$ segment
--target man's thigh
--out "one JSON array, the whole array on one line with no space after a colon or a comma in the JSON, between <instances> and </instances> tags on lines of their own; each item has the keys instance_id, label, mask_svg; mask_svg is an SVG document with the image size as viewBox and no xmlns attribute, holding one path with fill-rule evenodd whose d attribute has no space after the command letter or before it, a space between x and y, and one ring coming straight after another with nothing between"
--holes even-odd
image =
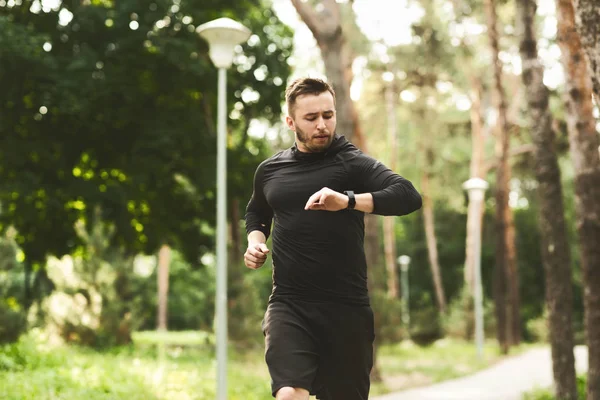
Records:
<instances>
[{"instance_id":1,"label":"man's thigh","mask_svg":"<svg viewBox=\"0 0 600 400\"><path fill-rule=\"evenodd\" d=\"M370 307L350 306L337 306L328 316L329 323L327 330L327 344L323 353L317 378L320 388L318 398L324 400L367 400L370 388L370 374L373 364L373 351L374 329L373 314Z\"/></svg>"},{"instance_id":2,"label":"man's thigh","mask_svg":"<svg viewBox=\"0 0 600 400\"><path fill-rule=\"evenodd\" d=\"M283 302L275 302L268 305L263 322L263 332L265 336L265 358L271 377L271 388L273 397L281 387L303 388L313 393L313 384L318 368L320 360L318 342L309 322L311 310L306 310L296 305Z\"/></svg>"}]
</instances>

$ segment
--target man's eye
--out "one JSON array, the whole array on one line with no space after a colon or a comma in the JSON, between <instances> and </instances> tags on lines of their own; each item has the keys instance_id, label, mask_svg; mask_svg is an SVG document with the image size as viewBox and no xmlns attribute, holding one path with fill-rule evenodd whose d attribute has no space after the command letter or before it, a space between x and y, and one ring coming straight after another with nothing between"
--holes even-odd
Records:
<instances>
[{"instance_id":1,"label":"man's eye","mask_svg":"<svg viewBox=\"0 0 600 400\"><path fill-rule=\"evenodd\" d=\"M306 120L311 121L313 121L317 118L312 117L314 118L306 118Z\"/></svg>"},{"instance_id":2,"label":"man's eye","mask_svg":"<svg viewBox=\"0 0 600 400\"><path fill-rule=\"evenodd\" d=\"M324 115L324 118L327 119L331 119L333 115Z\"/></svg>"}]
</instances>

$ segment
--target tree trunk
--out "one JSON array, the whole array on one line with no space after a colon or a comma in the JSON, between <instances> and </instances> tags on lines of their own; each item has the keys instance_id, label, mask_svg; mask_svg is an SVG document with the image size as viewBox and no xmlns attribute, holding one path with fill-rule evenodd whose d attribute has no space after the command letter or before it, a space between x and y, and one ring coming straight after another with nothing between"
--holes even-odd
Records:
<instances>
[{"instance_id":1,"label":"tree trunk","mask_svg":"<svg viewBox=\"0 0 600 400\"><path fill-rule=\"evenodd\" d=\"M496 190L496 262L494 276L494 291L497 326L497 337L503 353L507 353L510 346L520 342L518 277L516 269L516 251L514 239L515 233L513 215L508 203L509 198L511 171L509 163L509 146L510 142L505 94L502 85L502 63L499 58L499 49L497 25L497 17L494 0L486 0L486 6L488 34L492 51L494 67L494 84L498 113L496 148L496 155L498 159Z\"/></svg>"},{"instance_id":2,"label":"tree trunk","mask_svg":"<svg viewBox=\"0 0 600 400\"><path fill-rule=\"evenodd\" d=\"M433 202L430 196L430 178L429 173L426 169L422 176L423 215L429 263L432 275L433 282L438 308L441 314L446 312L446 301L442 283L437 246L437 240L435 232L435 228L434 207ZM426 149L427 159L432 159L432 149Z\"/></svg>"},{"instance_id":3,"label":"tree trunk","mask_svg":"<svg viewBox=\"0 0 600 400\"><path fill-rule=\"evenodd\" d=\"M384 247L387 275L387 285L388 295L392 298L399 298L397 265L396 259L397 254L395 232L395 217L389 216L383 218L384 234ZM396 106L395 98L397 94L393 86L393 81L387 85L385 92L387 113L388 137L388 141L390 154L388 167L393 171L396 171L397 163L397 126L395 110Z\"/></svg>"},{"instance_id":4,"label":"tree trunk","mask_svg":"<svg viewBox=\"0 0 600 400\"><path fill-rule=\"evenodd\" d=\"M594 92L597 100L600 99L600 25L598 22L598 16L600 13L600 4L595 0L573 0L576 12L576 28L579 34L582 47L586 54Z\"/></svg>"},{"instance_id":5,"label":"tree trunk","mask_svg":"<svg viewBox=\"0 0 600 400\"><path fill-rule=\"evenodd\" d=\"M573 348L574 344L572 320L572 277L569 248L565 223L560 171L555 150L555 137L552 125L552 117L549 107L549 92L543 81L544 70L538 58L535 28L536 5L535 0L522 0L517 3L517 21L520 25L521 32L520 52L522 63L522 80L525 87L529 118L529 128L534 146L535 174L539 184L538 193L540 204L539 220L541 237L541 251L545 274L547 308L549 313L550 342L551 346L556 397L563 400L577 399L577 391Z\"/></svg>"},{"instance_id":6,"label":"tree trunk","mask_svg":"<svg viewBox=\"0 0 600 400\"><path fill-rule=\"evenodd\" d=\"M364 151L365 142L360 130L357 112L350 96L350 89L352 81L352 74L351 67L353 60L352 52L348 45L342 28L340 11L339 6L335 0L322 0L323 10L317 13L309 4L299 0L292 0L292 3L303 21L312 32L320 49L325 68L325 72L336 93L337 131Z\"/></svg>"},{"instance_id":7,"label":"tree trunk","mask_svg":"<svg viewBox=\"0 0 600 400\"><path fill-rule=\"evenodd\" d=\"M373 296L377 292L384 290L384 282L382 275L383 270L379 268L380 260L380 249L378 245L378 219L375 215L369 214L365 216L365 254L369 267L367 272L368 274L367 280L369 293ZM381 312L377 307L373 307L374 319L374 326L375 336L373 356L373 366L370 375L372 382L381 382L382 378L377 361L377 356L382 330L382 317Z\"/></svg>"},{"instance_id":8,"label":"tree trunk","mask_svg":"<svg viewBox=\"0 0 600 400\"><path fill-rule=\"evenodd\" d=\"M484 150L483 119L483 113L481 107L481 83L479 78L473 77L471 80L471 100L472 104L470 112L472 147L472 151L470 167L470 177L484 178L483 170ZM474 296L474 277L475 261L473 251L477 226L481 226L483 215L484 207L481 207L481 213L477 212L478 206L474 203L469 201L467 219L466 258L464 271L465 283L470 294Z\"/></svg>"},{"instance_id":9,"label":"tree trunk","mask_svg":"<svg viewBox=\"0 0 600 400\"><path fill-rule=\"evenodd\" d=\"M577 228L581 252L581 259L584 281L585 326L587 334L588 356L587 400L600 400L600 245L600 192L600 158L598 153L599 143L593 114L592 87L588 67L585 60L583 41L589 46L592 39L599 40L597 32L594 37L589 37L589 31L595 27L598 33L597 15L600 8L596 4L596 15L581 15L579 20L590 25L578 27L581 34L586 36L585 40L577 34L573 4L570 0L557 0L558 42L561 50L563 67L566 75L564 99L566 104L570 151L575 171L575 187ZM578 6L578 13L591 6L591 2L580 0ZM596 61L594 85L598 96L598 64Z\"/></svg>"},{"instance_id":10,"label":"tree trunk","mask_svg":"<svg viewBox=\"0 0 600 400\"><path fill-rule=\"evenodd\" d=\"M157 329L165 331L167 330L167 302L168 296L169 274L169 266L171 258L171 250L169 246L164 243L159 250L158 259L158 271L157 275L158 293L158 306L157 325Z\"/></svg>"},{"instance_id":11,"label":"tree trunk","mask_svg":"<svg viewBox=\"0 0 600 400\"><path fill-rule=\"evenodd\" d=\"M300 0L291 0L301 18L311 31L321 51L326 74L336 93L337 131L358 146L364 153L368 153L366 141L361 133L358 114L350 95L350 88L352 80L352 72L351 67L353 59L351 50L347 44L342 27L339 5L335 0L322 0L323 10L318 13L307 3ZM371 288L376 282L371 277L377 275L374 270L378 267L380 250L379 239L378 221L376 215L368 214L365 217L365 251L369 268L369 289L372 294ZM380 381L381 377L376 362L376 357L379 341L376 339L374 345L374 364L371 374L372 381ZM378 310L374 309L376 337L380 336L380 318L378 314Z\"/></svg>"}]
</instances>

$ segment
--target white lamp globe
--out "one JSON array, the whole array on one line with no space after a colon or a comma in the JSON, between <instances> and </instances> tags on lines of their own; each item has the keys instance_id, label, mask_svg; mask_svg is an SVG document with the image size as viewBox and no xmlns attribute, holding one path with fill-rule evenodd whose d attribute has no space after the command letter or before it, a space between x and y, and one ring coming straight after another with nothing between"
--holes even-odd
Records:
<instances>
[{"instance_id":1,"label":"white lamp globe","mask_svg":"<svg viewBox=\"0 0 600 400\"><path fill-rule=\"evenodd\" d=\"M243 25L229 18L220 18L201 25L195 31L209 43L209 56L217 68L229 68L232 64L234 53L234 49L236 45L246 42L251 35L251 31Z\"/></svg>"}]
</instances>

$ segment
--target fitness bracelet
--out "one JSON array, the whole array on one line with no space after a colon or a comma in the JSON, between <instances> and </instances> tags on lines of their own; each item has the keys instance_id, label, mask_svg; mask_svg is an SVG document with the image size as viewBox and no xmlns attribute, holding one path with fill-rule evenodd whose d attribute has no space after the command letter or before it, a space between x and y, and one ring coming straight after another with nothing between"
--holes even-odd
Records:
<instances>
[{"instance_id":1,"label":"fitness bracelet","mask_svg":"<svg viewBox=\"0 0 600 400\"><path fill-rule=\"evenodd\" d=\"M355 195L353 191L344 191L344 195L345 193L348 197L348 204L347 208L350 209L354 209L356 204L356 202Z\"/></svg>"}]
</instances>

